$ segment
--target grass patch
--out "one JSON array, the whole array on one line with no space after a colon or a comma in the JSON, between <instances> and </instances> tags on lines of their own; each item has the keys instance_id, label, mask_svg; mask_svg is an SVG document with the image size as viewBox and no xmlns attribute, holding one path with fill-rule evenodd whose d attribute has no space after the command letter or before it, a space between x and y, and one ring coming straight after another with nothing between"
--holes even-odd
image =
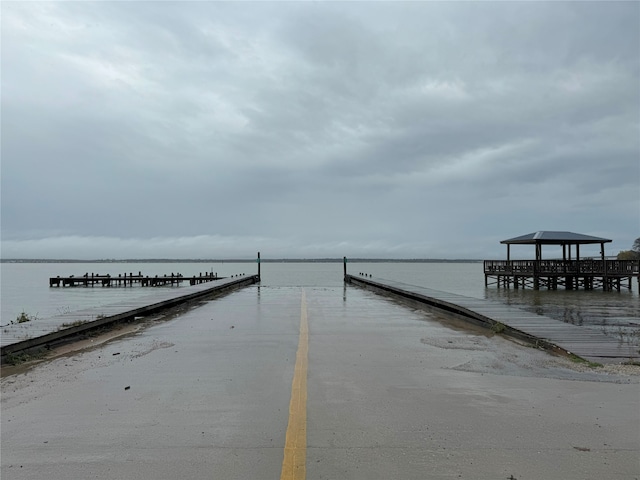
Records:
<instances>
[{"instance_id":1,"label":"grass patch","mask_svg":"<svg viewBox=\"0 0 640 480\"><path fill-rule=\"evenodd\" d=\"M603 366L604 365L596 362L589 361L583 358L571 353L570 355L569 353L569 359L575 363L576 363L588 366L592 368L598 368Z\"/></svg>"},{"instance_id":2,"label":"grass patch","mask_svg":"<svg viewBox=\"0 0 640 480\"><path fill-rule=\"evenodd\" d=\"M495 322L491 327L491 331L496 334L500 334L504 332L506 328L506 327L503 323L499 322Z\"/></svg>"},{"instance_id":3,"label":"grass patch","mask_svg":"<svg viewBox=\"0 0 640 480\"><path fill-rule=\"evenodd\" d=\"M79 326L85 324L89 322L89 320L77 320L77 321L66 323L61 324L59 328L58 327L59 331L61 329L74 327Z\"/></svg>"},{"instance_id":4,"label":"grass patch","mask_svg":"<svg viewBox=\"0 0 640 480\"><path fill-rule=\"evenodd\" d=\"M5 362L13 366L21 364L27 362L41 359L46 355L47 351L44 347L35 351L29 352L24 352L10 353L5 356Z\"/></svg>"},{"instance_id":5,"label":"grass patch","mask_svg":"<svg viewBox=\"0 0 640 480\"><path fill-rule=\"evenodd\" d=\"M31 315L23 311L17 316L15 321L11 321L10 324L20 324L32 321L37 319L37 315Z\"/></svg>"}]
</instances>

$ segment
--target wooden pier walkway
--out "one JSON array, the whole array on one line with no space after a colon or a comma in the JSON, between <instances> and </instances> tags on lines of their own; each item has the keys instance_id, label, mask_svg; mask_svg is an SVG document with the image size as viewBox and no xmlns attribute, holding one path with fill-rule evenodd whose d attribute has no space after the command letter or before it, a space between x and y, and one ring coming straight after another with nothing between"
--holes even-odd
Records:
<instances>
[{"instance_id":1,"label":"wooden pier walkway","mask_svg":"<svg viewBox=\"0 0 640 480\"><path fill-rule=\"evenodd\" d=\"M498 302L470 297L384 279L373 280L367 276L345 275L345 282L362 287L447 311L459 315L472 322L537 345L564 353L575 355L586 360L601 363L619 363L627 361L640 361L639 346L622 342L595 329L566 323L544 316L532 313Z\"/></svg>"},{"instance_id":2,"label":"wooden pier walkway","mask_svg":"<svg viewBox=\"0 0 640 480\"><path fill-rule=\"evenodd\" d=\"M633 278L635 277L640 287L640 260L602 260L585 259L577 260L484 260L485 286L495 285L507 288L511 286L516 289L530 287L534 289L545 288L551 290L557 290L559 286L569 290L582 288L586 290L601 288L606 291L620 290L625 287L631 291Z\"/></svg>"},{"instance_id":3,"label":"wooden pier walkway","mask_svg":"<svg viewBox=\"0 0 640 480\"><path fill-rule=\"evenodd\" d=\"M123 287L138 285L145 287L168 286L180 285L183 282L188 281L190 285L197 285L203 283L220 280L225 277L218 277L217 274L210 273L200 274L197 276L185 277L180 274L174 274L150 277L142 275L140 272L135 276L133 273L115 276L107 275L92 274L86 273L82 276L54 277L49 277L49 287L76 287L80 286L89 287L100 286L104 287L125 286Z\"/></svg>"},{"instance_id":4,"label":"wooden pier walkway","mask_svg":"<svg viewBox=\"0 0 640 480\"><path fill-rule=\"evenodd\" d=\"M242 274L223 279L218 278L216 284L202 283L178 289L158 289L149 294L127 299L123 302L66 313L47 318L37 319L28 322L3 326L0 338L0 351L3 361L7 355L39 347L46 346L62 341L68 337L113 324L157 313L165 309L190 301L216 293L225 293L260 281L260 276Z\"/></svg>"}]
</instances>

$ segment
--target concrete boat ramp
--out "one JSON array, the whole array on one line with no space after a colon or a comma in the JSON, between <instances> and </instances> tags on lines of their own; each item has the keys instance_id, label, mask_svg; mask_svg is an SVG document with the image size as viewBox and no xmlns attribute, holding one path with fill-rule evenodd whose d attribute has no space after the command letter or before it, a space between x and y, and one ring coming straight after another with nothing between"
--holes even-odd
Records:
<instances>
[{"instance_id":1,"label":"concrete boat ramp","mask_svg":"<svg viewBox=\"0 0 640 480\"><path fill-rule=\"evenodd\" d=\"M341 283L311 287L253 284L218 297L203 299L195 309L95 348L61 356L1 379L1 476L3 480L38 479L214 479L237 480L402 479L533 480L631 479L640 477L637 403L640 375L578 365L568 359L523 346L441 312L412 309L370 291Z\"/></svg>"},{"instance_id":2,"label":"concrete boat ramp","mask_svg":"<svg viewBox=\"0 0 640 480\"><path fill-rule=\"evenodd\" d=\"M374 279L361 275L357 276L347 275L345 281L371 290L444 310L457 315L471 322L490 328L495 332L512 336L526 341L538 346L577 356L583 359L599 363L640 362L640 350L638 346L620 341L593 328L578 326L533 313L495 301L474 298L403 283L390 280Z\"/></svg>"},{"instance_id":3,"label":"concrete boat ramp","mask_svg":"<svg viewBox=\"0 0 640 480\"><path fill-rule=\"evenodd\" d=\"M363 274L357 276L344 274L345 283L367 288L374 291L445 311L472 323L489 328L496 333L500 333L524 340L538 346L598 363L640 362L640 350L638 346L620 341L592 328L565 323L498 302L465 296L385 279L373 279ZM145 316L210 294L226 292L259 282L260 275L239 275L229 278L216 280L213 284L192 282L192 286L185 289L166 289L119 303L62 314L46 319L3 327L0 345L3 360L10 354L51 344L80 333L119 322Z\"/></svg>"},{"instance_id":4,"label":"concrete boat ramp","mask_svg":"<svg viewBox=\"0 0 640 480\"><path fill-rule=\"evenodd\" d=\"M132 479L174 480L178 478L241 480L397 479L538 480L633 479L640 476L637 403L640 377L588 368L581 372L572 361L523 346L441 313L408 308L372 292L347 285L316 287L252 285L205 302L177 317L95 348L54 359L21 373L2 377L1 479Z\"/></svg>"}]
</instances>

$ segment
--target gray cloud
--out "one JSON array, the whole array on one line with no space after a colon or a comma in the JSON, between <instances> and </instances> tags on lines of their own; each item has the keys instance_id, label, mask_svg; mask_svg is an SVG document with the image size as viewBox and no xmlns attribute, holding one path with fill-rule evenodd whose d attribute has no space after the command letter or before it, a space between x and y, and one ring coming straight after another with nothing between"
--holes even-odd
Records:
<instances>
[{"instance_id":1,"label":"gray cloud","mask_svg":"<svg viewBox=\"0 0 640 480\"><path fill-rule=\"evenodd\" d=\"M570 230L614 239L612 253L629 248L639 233L640 126L640 40L637 3L370 3L82 2L36 3L2 2L2 256L7 257L226 257L261 249L276 256L334 256L463 257L502 256L501 239L543 229Z\"/></svg>"}]
</instances>

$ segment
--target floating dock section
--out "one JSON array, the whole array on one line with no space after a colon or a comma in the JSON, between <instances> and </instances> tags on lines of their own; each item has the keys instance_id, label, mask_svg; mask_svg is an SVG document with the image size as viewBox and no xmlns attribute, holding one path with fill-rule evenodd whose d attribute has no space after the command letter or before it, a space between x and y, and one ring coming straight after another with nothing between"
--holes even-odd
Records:
<instances>
[{"instance_id":1,"label":"floating dock section","mask_svg":"<svg viewBox=\"0 0 640 480\"><path fill-rule=\"evenodd\" d=\"M157 313L172 307L215 294L224 294L260 281L260 275L239 275L224 279L218 279L214 286L209 283L202 283L178 289L169 289L155 290L153 294L145 295L135 299L130 299L121 304L115 304L78 312L71 312L47 319L37 319L21 324L2 327L1 346L0 346L2 362L6 361L8 355L40 348L47 348L59 343L64 342L75 336L111 326L117 323L127 321ZM25 334L30 337L25 339Z\"/></svg>"},{"instance_id":2,"label":"floating dock section","mask_svg":"<svg viewBox=\"0 0 640 480\"><path fill-rule=\"evenodd\" d=\"M454 294L388 280L378 279L374 280L367 275L362 274L357 276L345 274L345 282L354 285L420 305L431 307L451 313L472 323L486 327L497 333L501 333L562 354L574 355L586 360L601 363L609 363L636 362L640 361L639 346L621 342L595 329L566 323L497 302Z\"/></svg>"}]
</instances>

